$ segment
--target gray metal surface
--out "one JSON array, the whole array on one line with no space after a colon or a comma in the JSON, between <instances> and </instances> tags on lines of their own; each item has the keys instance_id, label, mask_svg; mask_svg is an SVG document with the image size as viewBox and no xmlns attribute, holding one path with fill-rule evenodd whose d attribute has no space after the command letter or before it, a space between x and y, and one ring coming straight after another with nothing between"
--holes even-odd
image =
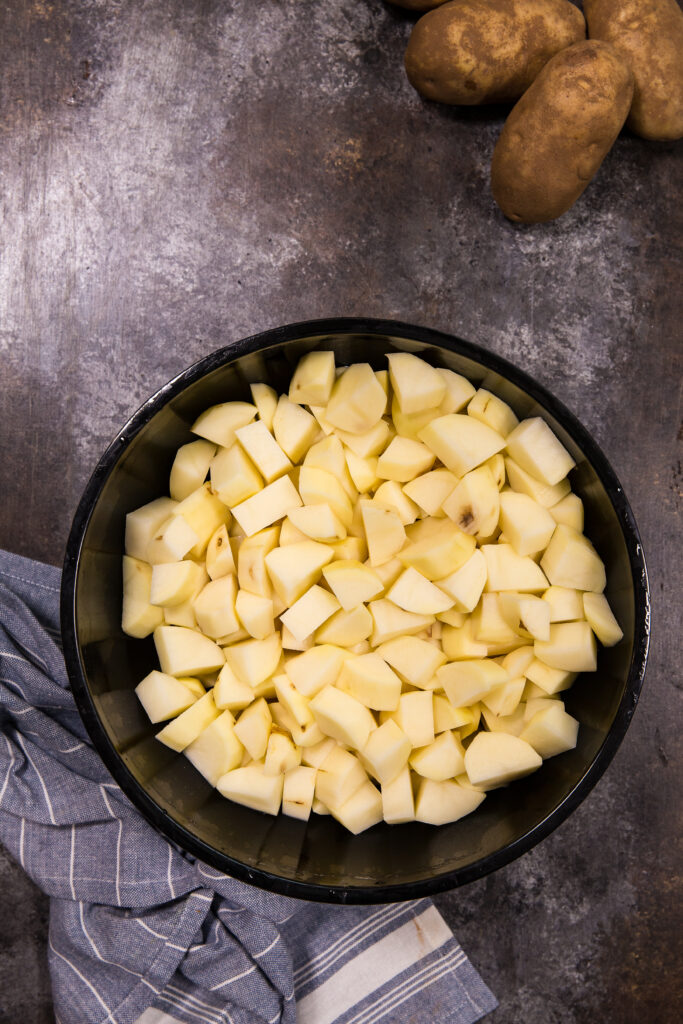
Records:
<instances>
[{"instance_id":1,"label":"gray metal surface","mask_svg":"<svg viewBox=\"0 0 683 1024\"><path fill-rule=\"evenodd\" d=\"M73 509L91 469L110 436L146 396L187 364L225 342L286 321L339 314L395 317L451 331L511 358L555 392L592 430L619 474L637 516L649 562L654 603L651 660L641 705L616 760L590 797L551 838L519 861L477 884L438 899L439 906L500 1002L491 1024L668 1023L683 998L681 967L680 519L681 241L681 148L623 135L579 203L555 224L526 228L506 223L489 197L488 168L503 110L462 111L425 103L409 88L401 64L411 18L379 0L18 0L0 6L0 496L0 546L59 564ZM46 959L46 901L0 850L0 1022L51 1021Z\"/></svg>"}]
</instances>

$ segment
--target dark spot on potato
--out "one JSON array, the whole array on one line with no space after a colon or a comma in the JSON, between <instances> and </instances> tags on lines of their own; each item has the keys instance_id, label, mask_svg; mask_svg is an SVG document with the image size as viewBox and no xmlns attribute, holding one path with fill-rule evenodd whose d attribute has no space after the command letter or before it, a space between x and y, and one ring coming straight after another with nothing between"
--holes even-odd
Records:
<instances>
[{"instance_id":1,"label":"dark spot on potato","mask_svg":"<svg viewBox=\"0 0 683 1024\"><path fill-rule=\"evenodd\" d=\"M474 515L472 509L469 508L464 510L460 515L458 524L465 532L474 522Z\"/></svg>"}]
</instances>

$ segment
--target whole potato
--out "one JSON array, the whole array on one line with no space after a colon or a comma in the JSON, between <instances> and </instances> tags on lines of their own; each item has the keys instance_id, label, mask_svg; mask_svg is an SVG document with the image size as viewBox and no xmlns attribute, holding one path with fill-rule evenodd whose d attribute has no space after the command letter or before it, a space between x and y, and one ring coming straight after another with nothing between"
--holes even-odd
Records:
<instances>
[{"instance_id":1,"label":"whole potato","mask_svg":"<svg viewBox=\"0 0 683 1024\"><path fill-rule=\"evenodd\" d=\"M683 137L683 13L675 0L584 0L584 9L590 36L611 43L629 63L634 73L635 85L633 104L626 125L638 135L651 140L671 140Z\"/></svg>"},{"instance_id":2,"label":"whole potato","mask_svg":"<svg viewBox=\"0 0 683 1024\"><path fill-rule=\"evenodd\" d=\"M421 12L427 11L449 1L447 0L388 0L389 3L409 10Z\"/></svg>"},{"instance_id":3,"label":"whole potato","mask_svg":"<svg viewBox=\"0 0 683 1024\"><path fill-rule=\"evenodd\" d=\"M468 105L513 101L523 94L549 59L557 52L585 37L585 23L582 13L567 0L453 0L423 16L413 28L405 55L405 66L410 83L426 98L446 103Z\"/></svg>"},{"instance_id":4,"label":"whole potato","mask_svg":"<svg viewBox=\"0 0 683 1024\"><path fill-rule=\"evenodd\" d=\"M633 75L629 66L607 42L587 40L566 49L551 59L510 113L494 150L491 172L492 194L506 217L514 221L529 223L549 221L566 212L584 191L616 139L629 111L633 94Z\"/></svg>"}]
</instances>

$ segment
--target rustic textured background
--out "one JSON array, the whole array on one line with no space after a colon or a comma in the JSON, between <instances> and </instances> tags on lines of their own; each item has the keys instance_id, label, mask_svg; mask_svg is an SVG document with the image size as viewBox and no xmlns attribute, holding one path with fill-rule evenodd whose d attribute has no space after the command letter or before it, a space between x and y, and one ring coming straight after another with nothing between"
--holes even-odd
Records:
<instances>
[{"instance_id":1,"label":"rustic textured background","mask_svg":"<svg viewBox=\"0 0 683 1024\"><path fill-rule=\"evenodd\" d=\"M498 213L489 195L487 166L505 112L455 110L422 102L405 80L401 61L412 18L376 0L13 0L0 4L0 497L0 546L59 564L73 509L91 469L110 436L147 395L197 357L238 337L287 321L337 314L395 317L458 333L514 360L556 393L596 435L625 486L643 534L654 598L652 652L643 699L622 749L597 789L552 837L518 862L437 902L501 1003L491 1024L642 1024L671 1022L683 996L681 922L680 564L680 503L681 257L681 148L622 136L581 201L558 223L530 228L513 227ZM46 962L47 902L0 849L0 1022L43 1024L52 1019Z\"/></svg>"}]
</instances>

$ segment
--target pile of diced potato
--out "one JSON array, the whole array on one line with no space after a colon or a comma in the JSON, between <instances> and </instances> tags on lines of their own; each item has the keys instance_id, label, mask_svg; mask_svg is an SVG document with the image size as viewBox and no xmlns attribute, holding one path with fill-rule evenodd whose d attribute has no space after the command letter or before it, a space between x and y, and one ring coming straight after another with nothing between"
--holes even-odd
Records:
<instances>
[{"instance_id":1,"label":"pile of diced potato","mask_svg":"<svg viewBox=\"0 0 683 1024\"><path fill-rule=\"evenodd\" d=\"M252 403L232 401L207 409L191 427L199 439L179 448L170 474L170 497L161 497L126 516L122 629L133 637L153 636L161 666L138 684L136 692L152 723L166 722L156 738L187 758L224 797L264 812L302 818L329 813L355 834L379 822L449 823L475 810L488 791L536 770L544 759L575 747L578 727L559 697L580 673L596 670L597 639L609 646L623 636L604 596L605 567L583 531L583 507L566 478L575 462L541 417L519 421L507 403L461 376L405 352L388 354L389 370L374 371L368 363L336 368L333 352L314 350L300 360L286 396L263 384L251 385Z\"/></svg>"}]
</instances>

